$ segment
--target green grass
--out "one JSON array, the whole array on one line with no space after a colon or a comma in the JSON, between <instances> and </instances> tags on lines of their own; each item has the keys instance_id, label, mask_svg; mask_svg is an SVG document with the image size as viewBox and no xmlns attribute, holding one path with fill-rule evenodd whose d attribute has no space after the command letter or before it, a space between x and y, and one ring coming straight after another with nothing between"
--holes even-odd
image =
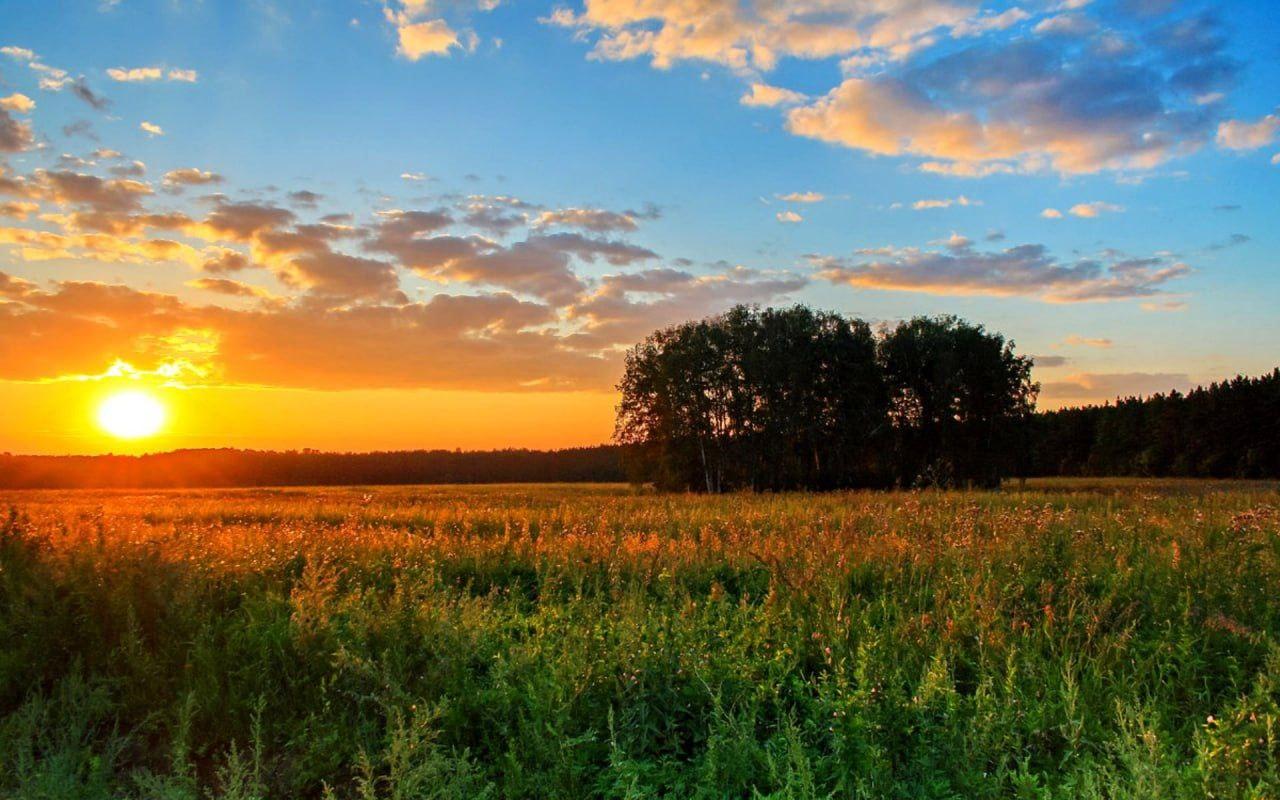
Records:
<instances>
[{"instance_id":1,"label":"green grass","mask_svg":"<svg viewBox=\"0 0 1280 800\"><path fill-rule=\"evenodd\" d=\"M31 492L0 495L0 624L0 797L7 798L1113 798L1280 797L1280 489L1274 483L1036 481L998 493L887 493L703 497L650 495L615 486L526 486L152 492Z\"/></svg>"}]
</instances>

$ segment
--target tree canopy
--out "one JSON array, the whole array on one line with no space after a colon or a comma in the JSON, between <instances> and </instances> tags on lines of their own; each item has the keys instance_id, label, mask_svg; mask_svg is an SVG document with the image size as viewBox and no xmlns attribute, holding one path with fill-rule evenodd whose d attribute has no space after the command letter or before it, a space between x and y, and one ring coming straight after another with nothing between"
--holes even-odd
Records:
<instances>
[{"instance_id":1,"label":"tree canopy","mask_svg":"<svg viewBox=\"0 0 1280 800\"><path fill-rule=\"evenodd\" d=\"M999 335L954 317L916 318L900 324L880 339L880 361L890 393L889 416L895 433L897 481L900 485L926 484L949 485L956 481L994 487L1014 462L1014 449L1023 430L1023 422L1033 414L1038 386L1030 380L1032 359L1015 355L1012 344Z\"/></svg>"},{"instance_id":2,"label":"tree canopy","mask_svg":"<svg viewBox=\"0 0 1280 800\"><path fill-rule=\"evenodd\" d=\"M916 318L876 336L868 322L801 306L764 310L739 305L725 314L656 331L627 353L615 439L631 447L633 475L664 488L702 491L826 489L872 486L971 483L994 485L1008 465L1009 440L1017 434L1018 423L1033 412L1036 387L1030 380L1031 360L1015 355L1011 341L953 317Z\"/></svg>"}]
</instances>

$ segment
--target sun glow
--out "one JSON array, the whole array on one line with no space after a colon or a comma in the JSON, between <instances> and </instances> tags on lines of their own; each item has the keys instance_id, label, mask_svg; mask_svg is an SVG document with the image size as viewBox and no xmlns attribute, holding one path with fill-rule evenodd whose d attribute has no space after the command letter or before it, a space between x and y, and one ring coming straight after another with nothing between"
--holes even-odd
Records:
<instances>
[{"instance_id":1,"label":"sun glow","mask_svg":"<svg viewBox=\"0 0 1280 800\"><path fill-rule=\"evenodd\" d=\"M97 421L100 427L110 435L123 439L137 439L153 435L159 431L166 419L166 408L154 395L142 390L124 390L111 394L97 408Z\"/></svg>"}]
</instances>

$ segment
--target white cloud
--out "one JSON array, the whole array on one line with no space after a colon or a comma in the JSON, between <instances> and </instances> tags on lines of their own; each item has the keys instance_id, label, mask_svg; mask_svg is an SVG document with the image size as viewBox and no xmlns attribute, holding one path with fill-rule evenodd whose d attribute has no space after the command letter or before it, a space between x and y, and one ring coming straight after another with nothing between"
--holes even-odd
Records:
<instances>
[{"instance_id":1,"label":"white cloud","mask_svg":"<svg viewBox=\"0 0 1280 800\"><path fill-rule=\"evenodd\" d=\"M164 80L175 82L195 83L198 79L198 72L193 69L170 68L166 69L159 66L129 68L121 67L109 68L106 72L111 79L118 82L154 82Z\"/></svg>"},{"instance_id":2,"label":"white cloud","mask_svg":"<svg viewBox=\"0 0 1280 800\"><path fill-rule=\"evenodd\" d=\"M28 62L33 61L37 58L36 54L30 49L14 46L5 46L0 48L0 53L20 61Z\"/></svg>"},{"instance_id":3,"label":"white cloud","mask_svg":"<svg viewBox=\"0 0 1280 800\"><path fill-rule=\"evenodd\" d=\"M1035 33L1042 35L1077 36L1085 36L1097 30L1097 24L1090 18L1084 15L1067 13L1047 18L1039 22L1033 29Z\"/></svg>"},{"instance_id":4,"label":"white cloud","mask_svg":"<svg viewBox=\"0 0 1280 800\"><path fill-rule=\"evenodd\" d=\"M977 163L973 162L949 162L927 161L920 164L918 168L921 172L959 178L979 178L997 174L1009 174L1017 171L1013 165L1000 162Z\"/></svg>"},{"instance_id":5,"label":"white cloud","mask_svg":"<svg viewBox=\"0 0 1280 800\"><path fill-rule=\"evenodd\" d=\"M146 67L128 68L118 67L107 69L107 75L113 80L119 82L141 82L158 81L164 76L161 67Z\"/></svg>"},{"instance_id":6,"label":"white cloud","mask_svg":"<svg viewBox=\"0 0 1280 800\"><path fill-rule=\"evenodd\" d=\"M993 31L1004 30L1018 23L1031 18L1031 14L1019 7L1014 6L998 14L986 13L960 23L952 28L952 34L959 38L979 35Z\"/></svg>"},{"instance_id":7,"label":"white cloud","mask_svg":"<svg viewBox=\"0 0 1280 800\"><path fill-rule=\"evenodd\" d=\"M1219 126L1217 133L1218 144L1224 148L1236 150L1254 150L1270 144L1280 132L1280 115L1270 114L1254 122L1247 122L1240 120L1230 120L1222 122Z\"/></svg>"},{"instance_id":8,"label":"white cloud","mask_svg":"<svg viewBox=\"0 0 1280 800\"><path fill-rule=\"evenodd\" d=\"M973 206L982 206L982 201L972 199L964 195L960 195L955 198L929 199L924 199L916 201L911 206L913 210L927 210L948 208L954 206L966 207Z\"/></svg>"},{"instance_id":9,"label":"white cloud","mask_svg":"<svg viewBox=\"0 0 1280 800\"><path fill-rule=\"evenodd\" d=\"M803 192L794 192L776 195L778 199L786 202L801 203L809 204L822 202L826 199L824 194L812 191L805 191Z\"/></svg>"},{"instance_id":10,"label":"white cloud","mask_svg":"<svg viewBox=\"0 0 1280 800\"><path fill-rule=\"evenodd\" d=\"M164 130L159 126L153 123L146 121L140 123L139 128L143 131L152 136L160 136L165 134Z\"/></svg>"},{"instance_id":11,"label":"white cloud","mask_svg":"<svg viewBox=\"0 0 1280 800\"><path fill-rule=\"evenodd\" d=\"M778 212L776 215L777 220L782 223L793 224L803 222L803 217L799 214L793 211L788 210L786 211Z\"/></svg>"}]
</instances>

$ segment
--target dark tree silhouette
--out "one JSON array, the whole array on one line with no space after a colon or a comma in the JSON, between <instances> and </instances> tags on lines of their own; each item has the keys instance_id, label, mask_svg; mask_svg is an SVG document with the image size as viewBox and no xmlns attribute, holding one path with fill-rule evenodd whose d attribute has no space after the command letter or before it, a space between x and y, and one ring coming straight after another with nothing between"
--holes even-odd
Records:
<instances>
[{"instance_id":1,"label":"dark tree silhouette","mask_svg":"<svg viewBox=\"0 0 1280 800\"><path fill-rule=\"evenodd\" d=\"M308 450L279 452L226 449L185 450L136 456L37 456L0 454L0 488L162 487L166 488L525 482L616 482L626 479L618 447L607 446L554 451L508 450L462 452L442 450L357 453L327 453Z\"/></svg>"},{"instance_id":2,"label":"dark tree silhouette","mask_svg":"<svg viewBox=\"0 0 1280 800\"><path fill-rule=\"evenodd\" d=\"M1043 475L1107 475L1233 478L1280 478L1280 368L1252 379L1240 376L1183 394L1175 391L1144 398L1129 397L1101 406L1069 408L1037 415L1028 426L1031 459L1030 472Z\"/></svg>"},{"instance_id":3,"label":"dark tree silhouette","mask_svg":"<svg viewBox=\"0 0 1280 800\"><path fill-rule=\"evenodd\" d=\"M1032 360L1016 355L1004 337L952 316L932 318L918 317L898 325L879 342L880 358L890 395L889 413L895 435L896 475L899 485L965 485L996 486L1014 464L1015 445L1025 422L1033 413L1038 387L1031 379Z\"/></svg>"},{"instance_id":4,"label":"dark tree silhouette","mask_svg":"<svg viewBox=\"0 0 1280 800\"><path fill-rule=\"evenodd\" d=\"M655 482L660 488L716 492L737 488L770 490L871 485L885 478L877 446L885 440L885 388L876 362L875 340L867 323L800 307L766 311L740 306L723 315L658 331L628 352L625 373L618 387L621 394L615 439L633 448L635 477Z\"/></svg>"},{"instance_id":5,"label":"dark tree silhouette","mask_svg":"<svg viewBox=\"0 0 1280 800\"><path fill-rule=\"evenodd\" d=\"M763 310L739 306L722 315L657 331L628 353L615 439L638 456L636 475L665 488L715 492L745 487L753 490L825 489L860 486L971 483L995 485L1011 461L1005 455L1021 421L1032 412L1037 387L1030 381L1030 361L1017 355L1003 337L953 318L918 318L898 326L878 342L866 322L798 306L783 310Z\"/></svg>"}]
</instances>

